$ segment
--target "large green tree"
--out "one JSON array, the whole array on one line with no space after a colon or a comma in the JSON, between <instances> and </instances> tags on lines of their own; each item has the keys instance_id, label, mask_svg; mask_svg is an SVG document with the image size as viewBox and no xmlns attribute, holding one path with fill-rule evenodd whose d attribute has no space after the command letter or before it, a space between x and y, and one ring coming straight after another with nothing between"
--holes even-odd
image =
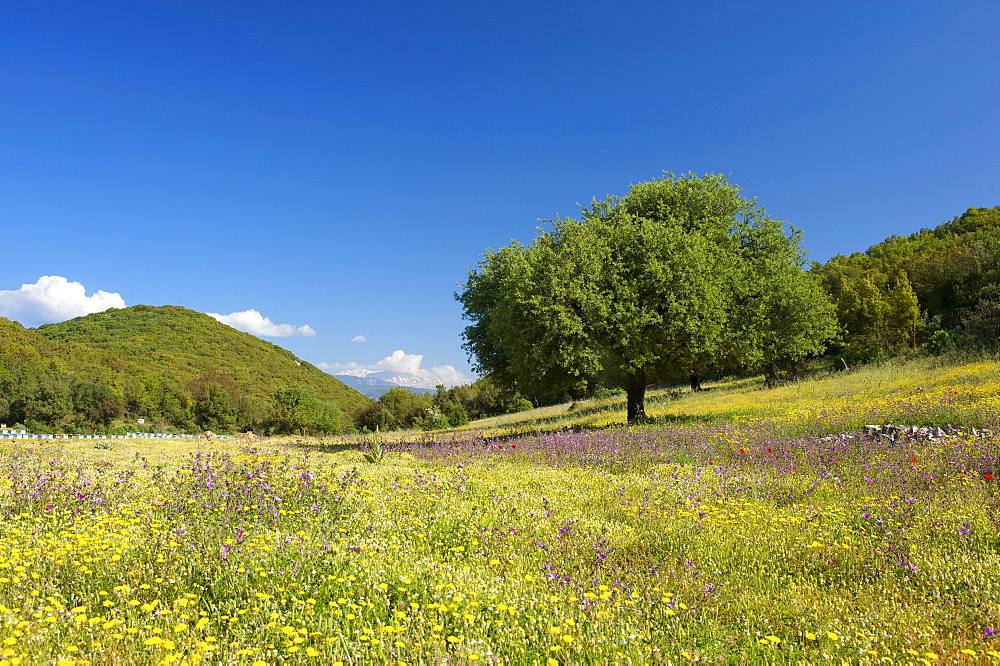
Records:
<instances>
[{"instance_id":1,"label":"large green tree","mask_svg":"<svg viewBox=\"0 0 1000 666\"><path fill-rule=\"evenodd\" d=\"M578 218L558 219L529 246L516 243L487 253L457 296L470 323L463 334L478 371L527 395L556 394L598 382L626 389L628 421L645 419L645 388L652 382L698 373L715 367L750 366L761 367L821 350L834 331L831 306L822 296L817 284L805 275L798 233L785 233L783 223L769 218L761 207L739 195L739 188L720 175L671 175L632 186L628 195L593 202Z\"/></svg>"}]
</instances>

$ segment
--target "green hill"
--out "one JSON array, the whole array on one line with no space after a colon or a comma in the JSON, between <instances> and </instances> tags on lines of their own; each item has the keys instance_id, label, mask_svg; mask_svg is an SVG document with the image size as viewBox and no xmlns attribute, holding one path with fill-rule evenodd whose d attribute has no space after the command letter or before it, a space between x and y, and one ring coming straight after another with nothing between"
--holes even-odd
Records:
<instances>
[{"instance_id":1,"label":"green hill","mask_svg":"<svg viewBox=\"0 0 1000 666\"><path fill-rule=\"evenodd\" d=\"M204 314L176 306L137 306L107 311L27 330L15 322L0 319L0 420L55 427L130 424L141 418L160 427L186 430L207 428L225 430L272 428L282 406L275 401L275 391L304 386L306 396L347 415L370 399L281 347L230 327ZM305 409L297 403L283 408Z\"/></svg>"},{"instance_id":2,"label":"green hill","mask_svg":"<svg viewBox=\"0 0 1000 666\"><path fill-rule=\"evenodd\" d=\"M907 351L931 340L939 347L962 340L967 345L995 345L1000 338L1000 205L992 208L969 208L965 213L932 229L926 228L908 236L892 236L862 252L836 256L814 269L834 303L843 333L839 354L890 355Z\"/></svg>"}]
</instances>

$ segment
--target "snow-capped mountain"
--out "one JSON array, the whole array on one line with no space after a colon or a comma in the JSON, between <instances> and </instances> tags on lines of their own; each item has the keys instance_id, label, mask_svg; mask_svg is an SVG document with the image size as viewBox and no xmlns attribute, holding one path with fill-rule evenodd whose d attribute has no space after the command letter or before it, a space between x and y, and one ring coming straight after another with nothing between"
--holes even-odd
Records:
<instances>
[{"instance_id":1,"label":"snow-capped mountain","mask_svg":"<svg viewBox=\"0 0 1000 666\"><path fill-rule=\"evenodd\" d=\"M370 370L365 368L353 368L334 373L337 376L346 376L359 377L361 378L366 377L371 374L375 374L377 371Z\"/></svg>"},{"instance_id":2,"label":"snow-capped mountain","mask_svg":"<svg viewBox=\"0 0 1000 666\"><path fill-rule=\"evenodd\" d=\"M360 378L380 380L403 388L434 390L440 381L434 378L413 374L388 371L375 371L363 368L354 368L334 373L339 377L348 376Z\"/></svg>"},{"instance_id":3,"label":"snow-capped mountain","mask_svg":"<svg viewBox=\"0 0 1000 666\"><path fill-rule=\"evenodd\" d=\"M430 392L434 391L436 386L433 380L428 378L410 374L387 371L375 371L362 368L354 368L334 373L336 377L352 388L372 398L378 398L392 388L401 387L417 393Z\"/></svg>"}]
</instances>

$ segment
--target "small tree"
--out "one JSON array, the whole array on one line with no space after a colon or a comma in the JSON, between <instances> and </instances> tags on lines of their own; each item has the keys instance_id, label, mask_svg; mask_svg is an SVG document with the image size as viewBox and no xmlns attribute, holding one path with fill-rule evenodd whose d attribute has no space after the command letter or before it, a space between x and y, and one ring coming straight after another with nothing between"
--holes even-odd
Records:
<instances>
[{"instance_id":1,"label":"small tree","mask_svg":"<svg viewBox=\"0 0 1000 666\"><path fill-rule=\"evenodd\" d=\"M838 281L837 316L844 333L844 343L847 349L858 352L879 350L884 353L893 353L916 345L916 326L921 314L917 298L904 270L896 269L890 278L880 271L872 269L851 280L842 275Z\"/></svg>"},{"instance_id":2,"label":"small tree","mask_svg":"<svg viewBox=\"0 0 1000 666\"><path fill-rule=\"evenodd\" d=\"M190 387L194 403L195 421L199 428L220 431L231 431L235 429L237 418L237 402L239 391L231 377L212 374L202 374L193 381ZM150 409L158 401L154 398L162 391L158 387L147 392Z\"/></svg>"},{"instance_id":3,"label":"small tree","mask_svg":"<svg viewBox=\"0 0 1000 666\"><path fill-rule=\"evenodd\" d=\"M74 410L77 414L77 420L83 425L93 426L98 425L110 425L114 419L121 415L121 408L115 395L105 384L93 382L78 382L72 386L71 394Z\"/></svg>"},{"instance_id":4,"label":"small tree","mask_svg":"<svg viewBox=\"0 0 1000 666\"><path fill-rule=\"evenodd\" d=\"M335 405L318 399L310 386L302 384L280 388L274 392L275 406L271 419L273 431L277 434L324 434L338 432L340 427L340 411Z\"/></svg>"},{"instance_id":5,"label":"small tree","mask_svg":"<svg viewBox=\"0 0 1000 666\"><path fill-rule=\"evenodd\" d=\"M380 401L371 401L358 407L354 413L354 423L358 428L373 432L379 430L392 430L393 426L396 421L395 416Z\"/></svg>"},{"instance_id":6,"label":"small tree","mask_svg":"<svg viewBox=\"0 0 1000 666\"><path fill-rule=\"evenodd\" d=\"M54 373L40 375L27 389L20 398L10 404L10 419L24 424L37 424L36 426L55 427L71 419L73 412L72 397L67 383Z\"/></svg>"},{"instance_id":7,"label":"small tree","mask_svg":"<svg viewBox=\"0 0 1000 666\"><path fill-rule=\"evenodd\" d=\"M889 341L889 347L916 347L916 327L920 314L920 310L917 297L903 269L897 269L891 278L886 299L888 310L888 317L890 328L894 333Z\"/></svg>"}]
</instances>

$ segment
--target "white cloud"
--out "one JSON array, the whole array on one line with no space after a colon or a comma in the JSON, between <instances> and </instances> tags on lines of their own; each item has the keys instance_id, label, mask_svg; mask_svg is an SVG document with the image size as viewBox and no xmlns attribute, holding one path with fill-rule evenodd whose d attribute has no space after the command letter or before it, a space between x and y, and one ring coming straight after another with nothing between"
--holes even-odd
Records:
<instances>
[{"instance_id":1,"label":"white cloud","mask_svg":"<svg viewBox=\"0 0 1000 666\"><path fill-rule=\"evenodd\" d=\"M354 362L344 363L335 363L319 362L314 365L319 368L335 374L338 371L363 368L360 364Z\"/></svg>"},{"instance_id":2,"label":"white cloud","mask_svg":"<svg viewBox=\"0 0 1000 666\"><path fill-rule=\"evenodd\" d=\"M369 369L376 371L384 371L416 374L420 372L423 355L419 354L407 354L402 350L396 350L389 356L373 364Z\"/></svg>"},{"instance_id":3,"label":"white cloud","mask_svg":"<svg viewBox=\"0 0 1000 666\"><path fill-rule=\"evenodd\" d=\"M448 387L471 383L471 379L450 365L444 365L440 366L432 366L429 373L435 380L437 384L442 384Z\"/></svg>"},{"instance_id":4,"label":"white cloud","mask_svg":"<svg viewBox=\"0 0 1000 666\"><path fill-rule=\"evenodd\" d=\"M469 383L473 380L450 365L434 366L428 369L421 367L424 356L420 354L408 354L402 350L396 350L390 355L372 364L364 365L355 362L341 363L333 363L319 362L316 366L332 374L350 374L356 376L365 376L372 375L401 385L422 388L432 388L440 383L448 387Z\"/></svg>"},{"instance_id":5,"label":"white cloud","mask_svg":"<svg viewBox=\"0 0 1000 666\"><path fill-rule=\"evenodd\" d=\"M217 313L205 313L222 323L242 331L261 337L289 337L294 336L313 337L317 334L309 325L297 326L290 324L276 324L255 309L249 310L222 315Z\"/></svg>"},{"instance_id":6,"label":"white cloud","mask_svg":"<svg viewBox=\"0 0 1000 666\"><path fill-rule=\"evenodd\" d=\"M33 284L24 284L17 290L0 290L0 316L18 321L27 326L35 326L45 323L53 323L113 308L123 308L127 306L120 294L99 290L87 297L85 286L78 282L72 282L62 276L42 276Z\"/></svg>"},{"instance_id":7,"label":"white cloud","mask_svg":"<svg viewBox=\"0 0 1000 666\"><path fill-rule=\"evenodd\" d=\"M351 339L352 344L353 343L361 343L366 342L366 337L363 335L357 335Z\"/></svg>"}]
</instances>

